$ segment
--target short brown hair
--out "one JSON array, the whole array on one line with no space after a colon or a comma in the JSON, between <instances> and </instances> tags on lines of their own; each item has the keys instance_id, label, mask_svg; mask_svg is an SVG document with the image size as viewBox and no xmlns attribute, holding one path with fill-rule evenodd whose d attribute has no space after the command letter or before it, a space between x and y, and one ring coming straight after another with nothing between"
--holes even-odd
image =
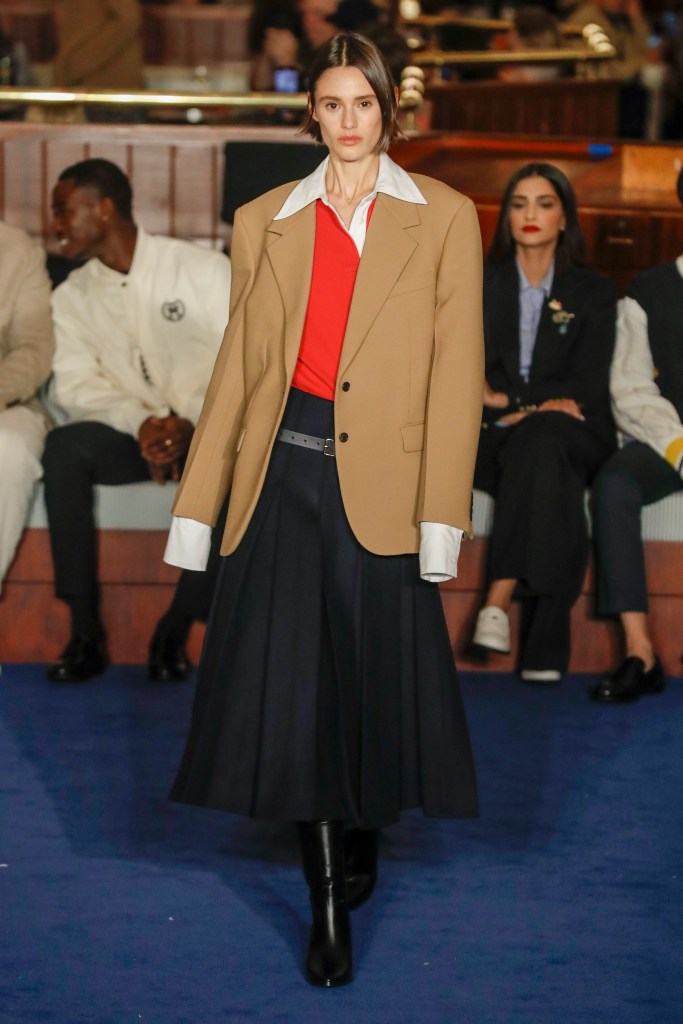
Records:
<instances>
[{"instance_id":1,"label":"short brown hair","mask_svg":"<svg viewBox=\"0 0 683 1024\"><path fill-rule=\"evenodd\" d=\"M314 107L315 91L318 80L327 70L340 67L355 67L364 75L378 100L382 119L382 132L376 149L380 152L386 152L392 142L402 136L398 120L398 107L392 75L382 54L370 40L356 33L339 33L317 51L308 72L308 85L312 108ZM319 123L315 120L311 109L301 130L301 134L308 134L319 142L323 142Z\"/></svg>"}]
</instances>

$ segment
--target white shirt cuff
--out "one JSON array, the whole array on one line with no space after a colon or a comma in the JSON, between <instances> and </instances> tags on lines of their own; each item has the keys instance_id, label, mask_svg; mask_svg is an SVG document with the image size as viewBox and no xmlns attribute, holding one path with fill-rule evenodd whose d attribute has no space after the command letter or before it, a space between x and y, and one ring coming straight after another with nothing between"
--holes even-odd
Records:
<instances>
[{"instance_id":1,"label":"white shirt cuff","mask_svg":"<svg viewBox=\"0 0 683 1024\"><path fill-rule=\"evenodd\" d=\"M200 571L205 570L208 560L211 541L212 526L191 519L180 517L174 517L172 523L164 555L164 562L185 569Z\"/></svg>"},{"instance_id":2,"label":"white shirt cuff","mask_svg":"<svg viewBox=\"0 0 683 1024\"><path fill-rule=\"evenodd\" d=\"M445 524L428 522L420 522L420 544L419 557L421 578L430 582L438 583L457 577L457 564L463 532L459 529Z\"/></svg>"}]
</instances>

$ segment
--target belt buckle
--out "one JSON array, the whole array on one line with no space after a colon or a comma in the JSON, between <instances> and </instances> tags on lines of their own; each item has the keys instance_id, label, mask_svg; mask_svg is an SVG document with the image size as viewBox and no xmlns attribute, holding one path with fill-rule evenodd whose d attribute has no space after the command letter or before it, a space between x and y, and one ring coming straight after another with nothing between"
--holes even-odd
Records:
<instances>
[{"instance_id":1,"label":"belt buckle","mask_svg":"<svg viewBox=\"0 0 683 1024\"><path fill-rule=\"evenodd\" d=\"M326 438L324 442L323 450L323 454L330 457L335 457L335 445L334 438Z\"/></svg>"}]
</instances>

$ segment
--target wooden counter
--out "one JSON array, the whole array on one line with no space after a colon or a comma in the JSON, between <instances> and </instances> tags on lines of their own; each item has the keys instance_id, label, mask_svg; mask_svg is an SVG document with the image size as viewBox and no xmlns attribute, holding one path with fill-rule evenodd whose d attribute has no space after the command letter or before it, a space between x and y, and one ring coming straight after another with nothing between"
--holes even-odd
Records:
<instances>
[{"instance_id":1,"label":"wooden counter","mask_svg":"<svg viewBox=\"0 0 683 1024\"><path fill-rule=\"evenodd\" d=\"M601 158L590 155L592 140L551 140L540 142L537 137L517 136L488 136L453 133L399 144L393 151L394 158L408 170L433 176L470 196L477 205L485 250L492 238L502 194L508 180L521 164L534 161L554 163L567 174L576 192L580 221L586 237L588 259L592 265L613 277L622 292L635 273L650 266L675 259L683 250L683 208L677 198L675 188L677 174L675 161L683 158L683 146L641 143L627 145L617 141L612 145L612 155ZM634 150L639 153L643 188L636 172L625 175L625 163L630 167L633 162L627 159ZM659 170L657 176L646 174L649 152L651 165Z\"/></svg>"}]
</instances>

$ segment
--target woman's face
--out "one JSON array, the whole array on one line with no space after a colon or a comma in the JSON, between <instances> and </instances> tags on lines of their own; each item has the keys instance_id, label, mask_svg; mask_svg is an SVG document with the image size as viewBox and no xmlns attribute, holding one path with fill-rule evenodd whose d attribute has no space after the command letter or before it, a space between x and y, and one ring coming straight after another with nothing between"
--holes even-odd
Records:
<instances>
[{"instance_id":1,"label":"woman's face","mask_svg":"<svg viewBox=\"0 0 683 1024\"><path fill-rule=\"evenodd\" d=\"M328 147L332 155L345 161L356 162L375 152L382 133L382 115L378 99L364 75L357 67L330 68L322 74L316 83L313 101L313 117L319 124L323 141Z\"/></svg>"},{"instance_id":2,"label":"woman's face","mask_svg":"<svg viewBox=\"0 0 683 1024\"><path fill-rule=\"evenodd\" d=\"M516 245L529 248L538 247L556 246L560 232L565 226L565 217L561 201L550 182L542 176L535 175L522 179L516 186L511 198L509 216L511 235Z\"/></svg>"}]
</instances>

